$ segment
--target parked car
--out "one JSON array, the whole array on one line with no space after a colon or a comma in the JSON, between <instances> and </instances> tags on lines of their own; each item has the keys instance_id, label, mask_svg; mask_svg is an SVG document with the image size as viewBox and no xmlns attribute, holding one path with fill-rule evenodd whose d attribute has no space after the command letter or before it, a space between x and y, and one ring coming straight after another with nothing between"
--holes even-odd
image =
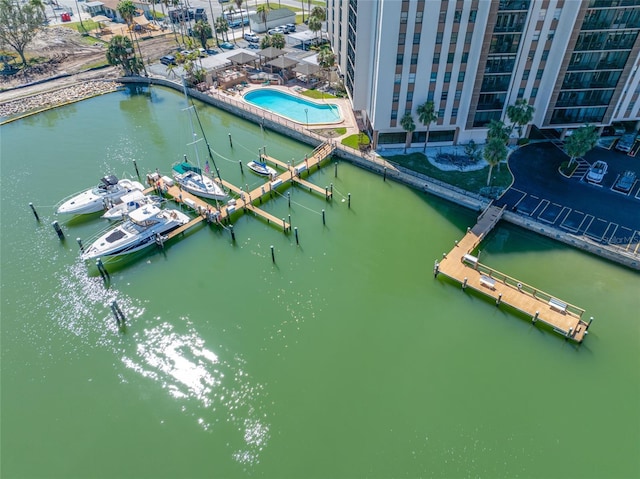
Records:
<instances>
[{"instance_id":1,"label":"parked car","mask_svg":"<svg viewBox=\"0 0 640 479\"><path fill-rule=\"evenodd\" d=\"M292 23L290 23L285 25L285 32L295 32L296 30L296 25Z\"/></svg>"},{"instance_id":2,"label":"parked car","mask_svg":"<svg viewBox=\"0 0 640 479\"><path fill-rule=\"evenodd\" d=\"M230 50L235 48L235 46L233 43L227 42L223 42L219 44L221 48Z\"/></svg>"},{"instance_id":3,"label":"parked car","mask_svg":"<svg viewBox=\"0 0 640 479\"><path fill-rule=\"evenodd\" d=\"M253 43L257 43L259 42L259 38L256 34L252 33L245 33L244 35L244 39L249 42Z\"/></svg>"},{"instance_id":4,"label":"parked car","mask_svg":"<svg viewBox=\"0 0 640 479\"><path fill-rule=\"evenodd\" d=\"M202 58L209 56L207 54L207 50L201 47L196 50L196 53L197 51L199 57Z\"/></svg>"},{"instance_id":5,"label":"parked car","mask_svg":"<svg viewBox=\"0 0 640 479\"><path fill-rule=\"evenodd\" d=\"M635 183L636 179L636 174L634 171L628 170L623 175L619 177L614 186L614 189L626 193L630 191Z\"/></svg>"},{"instance_id":6,"label":"parked car","mask_svg":"<svg viewBox=\"0 0 640 479\"><path fill-rule=\"evenodd\" d=\"M283 34L284 32L284 30L280 27L274 27L276 28L269 29L267 33L270 35L278 34Z\"/></svg>"},{"instance_id":7,"label":"parked car","mask_svg":"<svg viewBox=\"0 0 640 479\"><path fill-rule=\"evenodd\" d=\"M289 32L289 30L287 26L285 25L281 25L277 27L275 27L281 29L283 34L288 34Z\"/></svg>"},{"instance_id":8,"label":"parked car","mask_svg":"<svg viewBox=\"0 0 640 479\"><path fill-rule=\"evenodd\" d=\"M249 43L247 47L250 49L255 49L259 50L260 48L260 46L258 44L254 43Z\"/></svg>"},{"instance_id":9,"label":"parked car","mask_svg":"<svg viewBox=\"0 0 640 479\"><path fill-rule=\"evenodd\" d=\"M166 55L160 58L160 62L165 65L171 65L169 64L175 65L177 64L176 61L175 57L172 55Z\"/></svg>"},{"instance_id":10,"label":"parked car","mask_svg":"<svg viewBox=\"0 0 640 479\"><path fill-rule=\"evenodd\" d=\"M622 136L618 141L616 145L616 149L623 152L630 152L636 140L637 132L632 132L634 133L629 133Z\"/></svg>"},{"instance_id":11,"label":"parked car","mask_svg":"<svg viewBox=\"0 0 640 479\"><path fill-rule=\"evenodd\" d=\"M626 129L624 125L620 123L614 123L609 127L611 132L615 135L623 135L626 133Z\"/></svg>"},{"instance_id":12,"label":"parked car","mask_svg":"<svg viewBox=\"0 0 640 479\"><path fill-rule=\"evenodd\" d=\"M591 166L587 173L586 177L586 181L598 184L601 183L608 170L608 164L602 160L598 160Z\"/></svg>"}]
</instances>

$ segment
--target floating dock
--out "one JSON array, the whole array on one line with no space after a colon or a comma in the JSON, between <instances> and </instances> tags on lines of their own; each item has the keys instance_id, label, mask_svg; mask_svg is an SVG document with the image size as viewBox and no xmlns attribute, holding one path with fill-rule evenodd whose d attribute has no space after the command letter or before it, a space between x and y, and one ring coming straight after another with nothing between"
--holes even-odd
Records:
<instances>
[{"instance_id":1,"label":"floating dock","mask_svg":"<svg viewBox=\"0 0 640 479\"><path fill-rule=\"evenodd\" d=\"M462 284L463 289L470 288L482 294L493 298L498 306L503 303L529 316L534 324L539 321L548 325L561 335L578 343L582 342L592 321L583 321L584 310L580 308L480 263L472 253L500 219L505 209L490 205L479 217L476 225L468 230L466 235L457 243L453 249L434 265L434 275L442 274Z\"/></svg>"},{"instance_id":2,"label":"floating dock","mask_svg":"<svg viewBox=\"0 0 640 479\"><path fill-rule=\"evenodd\" d=\"M183 190L177 185L163 181L161 177L155 178L152 182L151 187L145 190L145 194L159 191L177 203L186 205L198 213L198 216L186 224L169 233L166 237L167 241L205 220L212 222L221 223L228 220L233 213L242 210L251 212L282 228L285 233L291 230L291 226L284 218L280 219L257 207L254 202L262 202L264 197L271 196L274 190L289 182L297 183L306 188L324 195L326 199L332 198L332 192L327 188L323 189L299 177L305 170L309 176L312 167L317 166L334 152L335 145L325 142L316 148L308 158L294 166L263 154L261 157L263 161L271 162L278 167L286 170L275 178L271 178L262 185L248 192L224 180L214 179L222 186L237 194L239 198L228 201L223 205L214 206L200 198Z\"/></svg>"}]
</instances>

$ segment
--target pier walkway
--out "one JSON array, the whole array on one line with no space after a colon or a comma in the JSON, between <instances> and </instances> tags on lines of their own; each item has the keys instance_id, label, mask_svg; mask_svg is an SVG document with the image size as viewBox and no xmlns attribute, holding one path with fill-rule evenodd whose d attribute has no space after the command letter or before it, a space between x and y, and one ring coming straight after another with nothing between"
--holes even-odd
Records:
<instances>
[{"instance_id":1,"label":"pier walkway","mask_svg":"<svg viewBox=\"0 0 640 479\"><path fill-rule=\"evenodd\" d=\"M468 229L467 233L441 261L436 261L434 268L434 275L442 274L462 284L463 289L468 287L494 299L497 305L504 303L529 316L534 324L539 320L567 338L579 343L583 340L591 323L581 319L585 310L557 298L539 289L533 287L480 263L477 257L472 255L473 251L499 221L504 211L504 207L501 208L491 205L480 215L475 227Z\"/></svg>"},{"instance_id":2,"label":"pier walkway","mask_svg":"<svg viewBox=\"0 0 640 479\"><path fill-rule=\"evenodd\" d=\"M261 155L262 159L270 162L286 171L253 190L248 192L224 180L214 179L224 187L237 194L239 198L227 201L224 205L218 203L214 206L200 198L183 190L177 185L170 185L164 182L161 177L155 178L151 187L145 190L145 194L159 190L177 203L184 204L197 212L198 216L186 224L169 233L165 239L170 239L186 231L204 220L219 223L227 221L232 214L241 210L248 210L274 224L281 227L285 233L291 230L291 226L284 218L280 219L259 208L255 204L258 200L261 204L265 196L271 197L275 189L289 182L295 182L300 184L311 191L315 191L322 194L328 199L332 197L332 191L317 186L300 178L301 173L307 171L308 176L313 166L319 167L320 163L333 153L335 145L328 143L323 143L314 150L311 156L294 166L282 162L266 155Z\"/></svg>"}]
</instances>

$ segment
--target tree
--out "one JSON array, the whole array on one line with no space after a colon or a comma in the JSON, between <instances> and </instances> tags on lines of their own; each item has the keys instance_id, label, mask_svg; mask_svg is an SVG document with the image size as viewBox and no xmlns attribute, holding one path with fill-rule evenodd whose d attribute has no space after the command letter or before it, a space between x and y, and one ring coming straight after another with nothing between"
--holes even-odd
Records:
<instances>
[{"instance_id":1,"label":"tree","mask_svg":"<svg viewBox=\"0 0 640 479\"><path fill-rule=\"evenodd\" d=\"M488 127L487 140L494 138L500 139L505 145L508 141L509 137L509 130L502 121L491 120Z\"/></svg>"},{"instance_id":2,"label":"tree","mask_svg":"<svg viewBox=\"0 0 640 479\"><path fill-rule=\"evenodd\" d=\"M571 136L569 136L564 145L565 151L570 157L569 168L570 168L576 158L582 157L589 151L595 147L599 136L595 126L591 125L586 125L575 130Z\"/></svg>"},{"instance_id":3,"label":"tree","mask_svg":"<svg viewBox=\"0 0 640 479\"><path fill-rule=\"evenodd\" d=\"M207 49L207 42L208 38L212 36L212 31L211 27L208 22L201 20L197 20L192 29L194 36L201 42L202 48Z\"/></svg>"},{"instance_id":4,"label":"tree","mask_svg":"<svg viewBox=\"0 0 640 479\"><path fill-rule=\"evenodd\" d=\"M271 35L270 44L270 45L275 48L282 49L285 47L286 41L284 34L280 33L275 33L277 34Z\"/></svg>"},{"instance_id":5,"label":"tree","mask_svg":"<svg viewBox=\"0 0 640 479\"><path fill-rule=\"evenodd\" d=\"M266 32L267 28L267 21L268 13L269 13L271 9L268 3L266 4L261 4L256 8L256 12L264 24L265 30Z\"/></svg>"},{"instance_id":6,"label":"tree","mask_svg":"<svg viewBox=\"0 0 640 479\"><path fill-rule=\"evenodd\" d=\"M532 105L529 104L528 100L522 99L518 99L514 105L509 105L506 112L508 119L512 122L511 133L515 127L518 131L518 138L522 138L522 127L527 124L532 120L535 109Z\"/></svg>"},{"instance_id":7,"label":"tree","mask_svg":"<svg viewBox=\"0 0 640 479\"><path fill-rule=\"evenodd\" d=\"M507 155L507 150L505 142L500 137L489 137L483 151L483 157L489 165L489 170L487 180L487 186L489 186L491 182L492 169L506 159Z\"/></svg>"},{"instance_id":8,"label":"tree","mask_svg":"<svg viewBox=\"0 0 640 479\"><path fill-rule=\"evenodd\" d=\"M229 27L227 19L223 16L220 16L215 20L216 42L219 48L219 46L218 35L216 34L221 33L223 36L223 41L225 41L225 35L226 33L229 29Z\"/></svg>"},{"instance_id":9,"label":"tree","mask_svg":"<svg viewBox=\"0 0 640 479\"><path fill-rule=\"evenodd\" d=\"M107 47L106 58L110 65L121 66L123 69L125 76L138 75L143 69L142 61L136 57L132 42L127 36L117 35L112 38Z\"/></svg>"},{"instance_id":10,"label":"tree","mask_svg":"<svg viewBox=\"0 0 640 479\"><path fill-rule=\"evenodd\" d=\"M410 111L406 111L400 122L402 127L406 132L406 140L404 149L404 153L406 153L408 147L410 146L413 132L416 128L416 126Z\"/></svg>"},{"instance_id":11,"label":"tree","mask_svg":"<svg viewBox=\"0 0 640 479\"><path fill-rule=\"evenodd\" d=\"M130 31L132 22L133 24L133 19L136 15L137 9L132 0L120 0L117 6L117 10L120 15L125 21Z\"/></svg>"},{"instance_id":12,"label":"tree","mask_svg":"<svg viewBox=\"0 0 640 479\"><path fill-rule=\"evenodd\" d=\"M312 16L308 18L308 24L309 30L315 33L316 35L316 39L318 36L318 32L321 30L322 26L322 22L318 17Z\"/></svg>"},{"instance_id":13,"label":"tree","mask_svg":"<svg viewBox=\"0 0 640 479\"><path fill-rule=\"evenodd\" d=\"M265 35L267 36L262 37L260 41L260 48L263 49L267 48L271 46L272 46L271 40L271 36L269 35Z\"/></svg>"},{"instance_id":14,"label":"tree","mask_svg":"<svg viewBox=\"0 0 640 479\"><path fill-rule=\"evenodd\" d=\"M317 56L319 65L323 70L327 71L327 78L328 76L328 72L330 68L334 66L336 57L330 47L325 47L320 49Z\"/></svg>"},{"instance_id":15,"label":"tree","mask_svg":"<svg viewBox=\"0 0 640 479\"><path fill-rule=\"evenodd\" d=\"M430 124L437 121L438 115L435 109L433 101L427 101L417 107L416 112L418 115L418 119L421 123L427 127L425 141L424 145L423 152L426 152L426 148L429 138Z\"/></svg>"},{"instance_id":16,"label":"tree","mask_svg":"<svg viewBox=\"0 0 640 479\"><path fill-rule=\"evenodd\" d=\"M46 19L42 9L29 3L25 4L21 4L12 0L0 0L0 44L5 44L10 46L17 52L21 59L22 64L26 67L27 63L24 53L26 47L33 39L38 31L42 26Z\"/></svg>"},{"instance_id":17,"label":"tree","mask_svg":"<svg viewBox=\"0 0 640 479\"><path fill-rule=\"evenodd\" d=\"M323 7L317 6L315 6L312 10L310 14L311 17L315 17L319 19L323 23L326 19L326 11Z\"/></svg>"},{"instance_id":18,"label":"tree","mask_svg":"<svg viewBox=\"0 0 640 479\"><path fill-rule=\"evenodd\" d=\"M244 15L243 11L242 6L244 0L234 0L234 2L237 8L240 12L241 17L242 37L244 38L245 31L244 24L244 20L243 15Z\"/></svg>"},{"instance_id":19,"label":"tree","mask_svg":"<svg viewBox=\"0 0 640 479\"><path fill-rule=\"evenodd\" d=\"M478 144L472 139L464 147L465 155L475 163L475 162L479 161L481 154Z\"/></svg>"}]
</instances>

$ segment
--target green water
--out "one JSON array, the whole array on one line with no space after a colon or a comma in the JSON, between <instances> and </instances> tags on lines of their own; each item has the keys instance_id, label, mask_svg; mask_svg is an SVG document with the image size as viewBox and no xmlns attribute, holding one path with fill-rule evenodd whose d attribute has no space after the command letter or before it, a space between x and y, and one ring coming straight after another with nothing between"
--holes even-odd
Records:
<instances>
[{"instance_id":1,"label":"green water","mask_svg":"<svg viewBox=\"0 0 640 479\"><path fill-rule=\"evenodd\" d=\"M2 478L229 477L304 478L401 477L638 477L640 473L639 274L503 224L481 245L483 262L586 309L596 319L584 344L578 347L432 274L433 262L474 224L475 214L340 162L336 179L333 164L312 175L311 180L321 186L334 183L334 202L297 188L290 189L292 206L281 196L262 206L279 217L288 217L299 228L300 242L248 214L235 221L236 245L227 232L205 226L168 245L164 253L153 250L125 263L109 264L113 284L106 290L98 274L80 262L75 237L88 238L107 225L100 218L63 224L67 240L61 244L50 225L55 218L52 205L65 196L97 182L102 173L133 174L132 158L142 172L165 171L186 152L189 129L181 94L154 88L151 94L116 93L45 113L1 127L1 468ZM272 157L301 160L310 148L203 106L199 111L223 178L255 188L261 179L239 169L238 160L252 160L263 145ZM118 332L109 305L116 299L127 316L127 332ZM36 204L43 223L37 224L27 203ZM342 200L351 192L352 209ZM270 246L274 245L276 264L272 264Z\"/></svg>"}]
</instances>

